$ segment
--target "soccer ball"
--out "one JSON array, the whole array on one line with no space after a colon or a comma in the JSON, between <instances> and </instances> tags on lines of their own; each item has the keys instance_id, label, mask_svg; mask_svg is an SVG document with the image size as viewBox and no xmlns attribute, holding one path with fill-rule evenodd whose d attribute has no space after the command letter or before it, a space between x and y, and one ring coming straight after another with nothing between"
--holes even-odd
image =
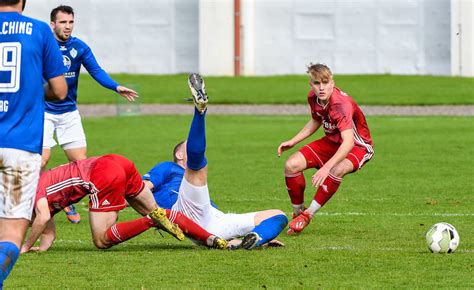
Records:
<instances>
[{"instance_id":1,"label":"soccer ball","mask_svg":"<svg viewBox=\"0 0 474 290\"><path fill-rule=\"evenodd\" d=\"M455 228L449 223L442 222L433 225L426 233L426 239L427 245L430 251L434 253L451 253L455 251L459 244L460 240L459 234Z\"/></svg>"}]
</instances>

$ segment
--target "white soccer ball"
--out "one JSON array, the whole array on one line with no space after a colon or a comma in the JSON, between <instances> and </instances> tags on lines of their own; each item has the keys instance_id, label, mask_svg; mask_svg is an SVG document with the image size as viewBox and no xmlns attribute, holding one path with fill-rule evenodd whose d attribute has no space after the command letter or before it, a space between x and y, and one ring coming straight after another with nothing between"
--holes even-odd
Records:
<instances>
[{"instance_id":1,"label":"white soccer ball","mask_svg":"<svg viewBox=\"0 0 474 290\"><path fill-rule=\"evenodd\" d=\"M426 234L426 239L427 245L430 251L434 253L453 253L459 245L460 239L459 235L456 229L449 223L442 222L433 225Z\"/></svg>"}]
</instances>

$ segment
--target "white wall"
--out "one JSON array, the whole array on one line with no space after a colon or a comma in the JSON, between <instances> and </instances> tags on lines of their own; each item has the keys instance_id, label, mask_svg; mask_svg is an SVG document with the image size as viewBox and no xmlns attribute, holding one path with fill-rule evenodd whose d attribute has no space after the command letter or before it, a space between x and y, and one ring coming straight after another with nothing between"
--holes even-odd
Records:
<instances>
[{"instance_id":1,"label":"white wall","mask_svg":"<svg viewBox=\"0 0 474 290\"><path fill-rule=\"evenodd\" d=\"M254 71L256 75L275 74L288 74L303 73L308 62L322 62L332 67L335 72L344 74L367 73L418 74L450 74L450 68L449 18L450 12L450 0L333 0L254 0L255 34L255 60Z\"/></svg>"},{"instance_id":2,"label":"white wall","mask_svg":"<svg viewBox=\"0 0 474 290\"><path fill-rule=\"evenodd\" d=\"M451 4L451 49L451 71L453 75L462 76L474 76L474 0L453 0Z\"/></svg>"},{"instance_id":3,"label":"white wall","mask_svg":"<svg viewBox=\"0 0 474 290\"><path fill-rule=\"evenodd\" d=\"M198 28L198 0L83 0L79 1L65 0L29 0L24 14L30 16L41 19L49 23L50 10L61 4L70 5L75 9L75 27L73 35L78 37L85 41L92 49L102 67L109 72L116 72L166 74L194 71L198 70L199 57Z\"/></svg>"},{"instance_id":4,"label":"white wall","mask_svg":"<svg viewBox=\"0 0 474 290\"><path fill-rule=\"evenodd\" d=\"M199 4L199 70L202 74L209 75L233 75L234 71L234 23L233 14L234 8L232 0L201 0Z\"/></svg>"},{"instance_id":5,"label":"white wall","mask_svg":"<svg viewBox=\"0 0 474 290\"><path fill-rule=\"evenodd\" d=\"M472 4L473 0L242 0L242 41L241 70L246 75L303 74L308 62L323 62L329 65L335 73L348 74L364 73L421 74L450 75L451 71L451 1L463 1ZM74 35L84 40L90 45L101 65L109 72L168 74L195 71L208 75L232 75L234 62L233 23L233 0L29 0L25 14L48 21L50 10L60 4L69 4L76 9L76 26ZM470 46L463 48L462 64L474 59L472 40ZM469 22L472 28L472 13Z\"/></svg>"}]
</instances>

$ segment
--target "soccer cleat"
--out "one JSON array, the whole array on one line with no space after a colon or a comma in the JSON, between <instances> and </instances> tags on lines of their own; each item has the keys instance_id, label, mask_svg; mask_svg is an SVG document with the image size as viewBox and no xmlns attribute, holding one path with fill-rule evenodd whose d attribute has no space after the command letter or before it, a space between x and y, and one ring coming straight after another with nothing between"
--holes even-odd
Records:
<instances>
[{"instance_id":1,"label":"soccer cleat","mask_svg":"<svg viewBox=\"0 0 474 290\"><path fill-rule=\"evenodd\" d=\"M62 210L66 213L67 218L71 223L76 224L80 223L81 219L80 215L76 210L74 206L75 205L71 205L67 207Z\"/></svg>"},{"instance_id":2,"label":"soccer cleat","mask_svg":"<svg viewBox=\"0 0 474 290\"><path fill-rule=\"evenodd\" d=\"M242 240L242 242L240 246L241 247L248 250L255 249L253 248L257 247L258 243L261 239L259 235L255 232L251 232L247 234L246 234Z\"/></svg>"},{"instance_id":3,"label":"soccer cleat","mask_svg":"<svg viewBox=\"0 0 474 290\"><path fill-rule=\"evenodd\" d=\"M162 208L157 208L147 215L154 221L154 222L157 228L160 229L164 230L177 239L181 241L185 239L184 233L182 231L177 225L173 223L167 218L166 214L166 210Z\"/></svg>"},{"instance_id":4,"label":"soccer cleat","mask_svg":"<svg viewBox=\"0 0 474 290\"><path fill-rule=\"evenodd\" d=\"M214 236L209 237L208 241L208 245L210 248L219 249L226 249L228 245L227 241L226 240L219 237L212 235Z\"/></svg>"},{"instance_id":5,"label":"soccer cleat","mask_svg":"<svg viewBox=\"0 0 474 290\"><path fill-rule=\"evenodd\" d=\"M309 224L311 220L311 216L305 211L299 215L292 220L289 224L289 229L287 232L287 234L291 235L299 233Z\"/></svg>"},{"instance_id":6,"label":"soccer cleat","mask_svg":"<svg viewBox=\"0 0 474 290\"><path fill-rule=\"evenodd\" d=\"M190 74L188 80L188 84L192 94L194 103L198 111L202 114L205 112L207 105L208 101L208 97L205 90L205 86L203 78L198 74L194 73Z\"/></svg>"}]
</instances>

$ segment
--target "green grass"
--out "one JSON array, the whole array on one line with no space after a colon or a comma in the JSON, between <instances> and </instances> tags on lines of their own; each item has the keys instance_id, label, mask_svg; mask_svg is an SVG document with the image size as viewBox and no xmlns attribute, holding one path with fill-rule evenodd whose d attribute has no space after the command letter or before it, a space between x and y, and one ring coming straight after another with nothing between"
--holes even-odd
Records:
<instances>
[{"instance_id":1,"label":"green grass","mask_svg":"<svg viewBox=\"0 0 474 290\"><path fill-rule=\"evenodd\" d=\"M178 242L166 234L164 238L151 230L123 244L106 251L95 250L91 242L85 200L77 207L85 220L78 225L68 224L63 213L57 214L58 239L49 252L22 255L5 285L9 288L41 288L45 289L84 288L90 289L221 288L383 288L474 288L474 210L474 197L472 157L474 153L474 117L368 117L376 152L373 160L359 172L345 178L338 192L300 236L292 237L283 234L278 238L286 244L284 248L249 251L219 251L200 248L188 241ZM281 159L276 157L276 149L279 143L293 136L308 121L306 116L207 116L209 184L212 199L225 211L244 212L278 207L290 214L290 207L283 179L283 165L288 153ZM143 116L135 117L85 119L84 123L91 155L110 153L124 154L135 162L140 172L144 173L157 162L170 159L172 146L187 135L191 116ZM424 234L432 224L442 221L452 223L460 232L461 242L457 252L449 255L430 254L426 248ZM120 212L120 221L139 217L131 209ZM63 154L55 149L51 166L65 161ZM311 200L313 191L308 184L306 200ZM308 181L314 170L308 170Z\"/></svg>"},{"instance_id":2,"label":"green grass","mask_svg":"<svg viewBox=\"0 0 474 290\"><path fill-rule=\"evenodd\" d=\"M417 76L381 75L335 75L336 85L349 94L360 104L365 105L430 105L453 104L474 104L474 78L460 77ZM306 97L309 90L308 79L306 75L293 75L291 76L252 77L206 77L207 90L214 103L232 104L306 104ZM137 88L141 96L140 103L180 103L183 98L189 97L189 91L186 84L187 75L122 75L112 75L116 81L125 85L131 84ZM101 87L88 75L82 73L78 93L79 104L106 103L114 103L118 101L110 91Z\"/></svg>"}]
</instances>

